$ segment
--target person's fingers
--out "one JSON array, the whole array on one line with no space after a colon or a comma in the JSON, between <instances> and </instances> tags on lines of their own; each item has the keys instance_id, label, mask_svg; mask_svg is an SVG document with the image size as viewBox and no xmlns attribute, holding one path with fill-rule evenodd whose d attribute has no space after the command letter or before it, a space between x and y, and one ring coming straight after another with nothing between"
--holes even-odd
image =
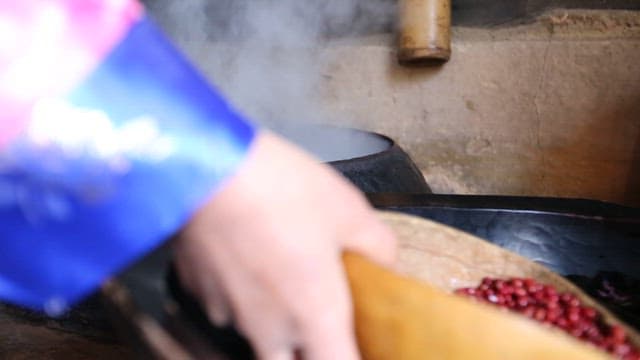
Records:
<instances>
[{"instance_id":1,"label":"person's fingers","mask_svg":"<svg viewBox=\"0 0 640 360\"><path fill-rule=\"evenodd\" d=\"M212 265L202 261L202 257L197 257L190 253L195 251L194 246L187 246L183 243L175 247L179 255L175 257L175 266L183 288L189 293L199 299L210 321L217 326L224 326L230 324L232 317L231 310L226 296L217 278L218 272L210 269ZM203 273L208 274L208 276L197 276ZM201 252L208 252L204 250L200 249Z\"/></svg>"},{"instance_id":2,"label":"person's fingers","mask_svg":"<svg viewBox=\"0 0 640 360\"><path fill-rule=\"evenodd\" d=\"M249 310L241 311L238 315L241 320L240 328L251 344L253 349L256 354L258 359L273 360L294 360L295 338L290 328L289 321L283 320L291 317L284 314L277 316L269 310L257 308L253 308Z\"/></svg>"},{"instance_id":3,"label":"person's fingers","mask_svg":"<svg viewBox=\"0 0 640 360\"><path fill-rule=\"evenodd\" d=\"M344 247L348 250L361 254L382 265L391 266L395 263L397 250L397 242L395 236L389 228L384 224L376 219L372 221L366 221L364 225L359 226L351 235L346 235L344 241Z\"/></svg>"},{"instance_id":4,"label":"person's fingers","mask_svg":"<svg viewBox=\"0 0 640 360\"><path fill-rule=\"evenodd\" d=\"M225 326L231 323L232 317L231 308L223 291L214 280L210 278L208 281L186 286L184 282L188 277L184 275L180 274L180 278L186 291L199 299L205 312L212 323L217 326Z\"/></svg>"},{"instance_id":5,"label":"person's fingers","mask_svg":"<svg viewBox=\"0 0 640 360\"><path fill-rule=\"evenodd\" d=\"M204 296L200 299L204 299L206 312L211 322L218 326L224 326L230 324L232 319L231 310L226 296L217 282L212 279L212 280L203 285L203 290Z\"/></svg>"},{"instance_id":6,"label":"person's fingers","mask_svg":"<svg viewBox=\"0 0 640 360\"><path fill-rule=\"evenodd\" d=\"M266 268L262 274L239 272L229 273L226 279L228 299L232 309L234 325L249 341L258 359L276 360L281 359L293 359L294 350L296 346L298 337L294 328L295 318L287 304L288 297L283 297L282 286L288 286L295 283L295 278L283 283L280 276L274 279L270 272L274 269Z\"/></svg>"},{"instance_id":7,"label":"person's fingers","mask_svg":"<svg viewBox=\"0 0 640 360\"><path fill-rule=\"evenodd\" d=\"M258 358L264 360L294 360L294 353L292 349L288 348L280 348L266 351L259 352Z\"/></svg>"},{"instance_id":8,"label":"person's fingers","mask_svg":"<svg viewBox=\"0 0 640 360\"><path fill-rule=\"evenodd\" d=\"M305 359L314 360L334 359L353 360L359 358L355 337L350 296L340 257L335 256L322 266L324 272L313 284L315 296L308 299L304 312L301 316L302 320L300 335Z\"/></svg>"},{"instance_id":9,"label":"person's fingers","mask_svg":"<svg viewBox=\"0 0 640 360\"><path fill-rule=\"evenodd\" d=\"M273 360L290 360L294 359L294 353L295 347L293 338L287 330L282 327L282 322L256 320L249 330L245 324L241 330L250 342L255 353L258 359ZM257 321L258 325L255 324Z\"/></svg>"}]
</instances>

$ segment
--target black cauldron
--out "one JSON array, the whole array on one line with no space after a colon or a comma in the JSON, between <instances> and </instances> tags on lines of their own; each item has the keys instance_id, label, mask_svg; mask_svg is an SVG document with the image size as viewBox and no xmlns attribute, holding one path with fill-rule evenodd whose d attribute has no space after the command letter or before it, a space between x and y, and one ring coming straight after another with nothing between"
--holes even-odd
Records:
<instances>
[{"instance_id":1,"label":"black cauldron","mask_svg":"<svg viewBox=\"0 0 640 360\"><path fill-rule=\"evenodd\" d=\"M371 132L349 128L315 124L287 124L272 127L274 131L306 150L322 161L327 163L344 175L364 193L410 193L419 194L432 193L422 174L413 161L401 147L391 139L383 135Z\"/></svg>"}]
</instances>

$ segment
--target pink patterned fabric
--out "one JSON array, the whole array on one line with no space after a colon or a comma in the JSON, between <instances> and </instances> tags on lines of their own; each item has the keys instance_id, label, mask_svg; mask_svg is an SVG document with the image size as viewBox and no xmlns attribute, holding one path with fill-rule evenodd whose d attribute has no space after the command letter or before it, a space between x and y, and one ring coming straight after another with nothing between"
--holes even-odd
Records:
<instances>
[{"instance_id":1,"label":"pink patterned fabric","mask_svg":"<svg viewBox=\"0 0 640 360\"><path fill-rule=\"evenodd\" d=\"M115 45L125 36L129 29L143 14L143 7L136 0L0 0L0 149L4 146L21 131L29 120L31 108L41 98L61 96L68 92L96 67Z\"/></svg>"}]
</instances>

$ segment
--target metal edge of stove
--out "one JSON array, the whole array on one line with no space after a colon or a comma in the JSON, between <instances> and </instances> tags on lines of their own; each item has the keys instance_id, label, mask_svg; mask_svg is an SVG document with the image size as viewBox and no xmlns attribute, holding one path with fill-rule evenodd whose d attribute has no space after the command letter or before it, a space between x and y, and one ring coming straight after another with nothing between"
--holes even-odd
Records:
<instances>
[{"instance_id":1,"label":"metal edge of stove","mask_svg":"<svg viewBox=\"0 0 640 360\"><path fill-rule=\"evenodd\" d=\"M640 288L640 263L635 259L640 258L640 209L592 200L547 198L421 194L417 195L391 194L369 194L369 200L374 207L383 210L397 211L429 219L464 231L540 263L561 275L595 276L598 272L610 271L620 273L629 278L638 279Z\"/></svg>"},{"instance_id":2,"label":"metal edge of stove","mask_svg":"<svg viewBox=\"0 0 640 360\"><path fill-rule=\"evenodd\" d=\"M375 208L395 208L415 206L439 208L460 208L478 210L509 211L556 214L567 216L624 221L640 223L640 208L630 207L613 203L596 200L569 198L537 197L509 196L481 195L456 195L422 194L378 193L374 194L366 194L369 201Z\"/></svg>"}]
</instances>

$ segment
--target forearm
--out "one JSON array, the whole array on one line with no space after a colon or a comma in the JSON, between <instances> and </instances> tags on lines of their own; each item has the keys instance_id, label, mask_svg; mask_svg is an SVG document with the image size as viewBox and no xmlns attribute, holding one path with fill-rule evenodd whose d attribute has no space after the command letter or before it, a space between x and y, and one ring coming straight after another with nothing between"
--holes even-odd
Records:
<instances>
[{"instance_id":1,"label":"forearm","mask_svg":"<svg viewBox=\"0 0 640 360\"><path fill-rule=\"evenodd\" d=\"M5 124L15 124L3 128L0 175L0 230L4 237L0 245L0 298L17 303L54 312L91 292L107 277L158 245L181 226L197 208L205 202L238 167L254 137L255 129L237 116L172 47L149 20L143 16L134 21L121 38L83 79L67 91L40 95L11 119L3 118ZM50 76L57 75L52 67Z\"/></svg>"}]
</instances>

